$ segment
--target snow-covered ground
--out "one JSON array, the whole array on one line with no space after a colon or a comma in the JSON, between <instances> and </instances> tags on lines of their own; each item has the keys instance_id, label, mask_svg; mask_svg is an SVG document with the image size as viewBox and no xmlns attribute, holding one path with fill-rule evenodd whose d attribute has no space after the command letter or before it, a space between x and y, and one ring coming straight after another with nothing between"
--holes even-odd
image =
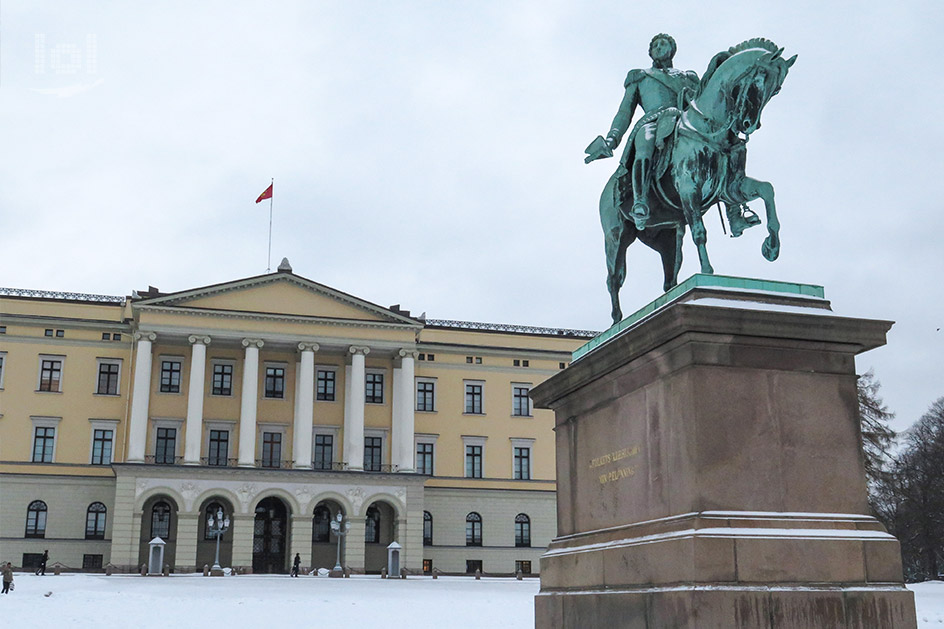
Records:
<instances>
[{"instance_id":1,"label":"snow-covered ground","mask_svg":"<svg viewBox=\"0 0 944 629\"><path fill-rule=\"evenodd\" d=\"M453 577L382 580L377 577L354 577L350 579L248 575L224 578L207 578L197 575L145 578L138 576L67 575L39 577L16 573L14 593L0 597L0 623L4 626L32 626L116 628L219 627L315 626L339 629L377 624L415 628L438 627L533 629L533 597L539 589L539 580L481 579ZM919 629L944 629L944 582L938 581L910 586L916 596Z\"/></svg>"}]
</instances>

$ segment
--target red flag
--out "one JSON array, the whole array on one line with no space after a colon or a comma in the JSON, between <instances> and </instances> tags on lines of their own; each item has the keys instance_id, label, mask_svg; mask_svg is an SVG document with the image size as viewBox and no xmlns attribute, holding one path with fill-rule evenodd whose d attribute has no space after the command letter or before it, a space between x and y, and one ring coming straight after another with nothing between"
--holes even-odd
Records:
<instances>
[{"instance_id":1,"label":"red flag","mask_svg":"<svg viewBox=\"0 0 944 629\"><path fill-rule=\"evenodd\" d=\"M262 194L257 198L256 203L258 203L264 200L272 198L273 194L273 185L275 184L270 184Z\"/></svg>"}]
</instances>

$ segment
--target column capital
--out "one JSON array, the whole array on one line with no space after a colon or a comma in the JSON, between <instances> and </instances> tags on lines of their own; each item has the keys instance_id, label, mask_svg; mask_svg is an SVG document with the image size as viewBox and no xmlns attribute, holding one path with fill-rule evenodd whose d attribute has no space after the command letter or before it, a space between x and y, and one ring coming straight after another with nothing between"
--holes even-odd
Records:
<instances>
[{"instance_id":1,"label":"column capital","mask_svg":"<svg viewBox=\"0 0 944 629\"><path fill-rule=\"evenodd\" d=\"M419 352L415 350L403 348L398 351L397 355L401 358L411 357L415 360L418 358Z\"/></svg>"},{"instance_id":2,"label":"column capital","mask_svg":"<svg viewBox=\"0 0 944 629\"><path fill-rule=\"evenodd\" d=\"M261 349L264 345L264 340L258 339L244 338L242 342L243 347L255 347Z\"/></svg>"},{"instance_id":3,"label":"column capital","mask_svg":"<svg viewBox=\"0 0 944 629\"><path fill-rule=\"evenodd\" d=\"M192 335L187 338L191 344L198 344L209 345L211 341L211 337L204 335Z\"/></svg>"},{"instance_id":4,"label":"column capital","mask_svg":"<svg viewBox=\"0 0 944 629\"><path fill-rule=\"evenodd\" d=\"M151 342L155 341L157 336L155 332L136 331L133 336L135 340L143 340Z\"/></svg>"},{"instance_id":5,"label":"column capital","mask_svg":"<svg viewBox=\"0 0 944 629\"><path fill-rule=\"evenodd\" d=\"M319 351L320 347L319 343L309 342L301 342L297 344L298 350L303 352L308 351L315 352Z\"/></svg>"},{"instance_id":6,"label":"column capital","mask_svg":"<svg viewBox=\"0 0 944 629\"><path fill-rule=\"evenodd\" d=\"M366 346L359 346L353 345L349 347L349 351L352 355L361 354L365 356L370 353L370 348Z\"/></svg>"}]
</instances>

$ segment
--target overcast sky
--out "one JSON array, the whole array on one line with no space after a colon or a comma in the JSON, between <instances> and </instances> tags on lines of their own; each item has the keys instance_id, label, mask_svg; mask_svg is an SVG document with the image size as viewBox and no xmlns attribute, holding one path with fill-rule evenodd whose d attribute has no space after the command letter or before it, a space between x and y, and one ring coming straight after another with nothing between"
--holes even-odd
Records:
<instances>
[{"instance_id":1,"label":"overcast sky","mask_svg":"<svg viewBox=\"0 0 944 629\"><path fill-rule=\"evenodd\" d=\"M679 42L675 66L702 73L713 54L750 37L765 36L799 57L748 146L748 175L774 183L782 229L782 256L773 264L761 257L762 226L735 240L723 235L716 211L706 215L712 261L717 273L823 285L838 315L894 320L887 346L858 357L858 371L874 368L899 429L915 421L944 390L941 361L944 344L944 208L939 193L944 180L941 49L944 7L940 1L784 2L677 0L673 2L190 2L112 3L1 1L0 10L0 286L124 295L150 284L170 292L266 272L268 204L253 201L275 179L272 269L287 255L297 274L384 305L396 304L431 317L603 330L610 324L597 198L616 160L583 164L583 148L598 134L605 134L620 102L626 70L649 65L646 46L655 32L671 32ZM634 273L621 293L626 314L662 293L659 255L634 244L627 261ZM698 271L695 246L686 238L681 280Z\"/></svg>"}]
</instances>

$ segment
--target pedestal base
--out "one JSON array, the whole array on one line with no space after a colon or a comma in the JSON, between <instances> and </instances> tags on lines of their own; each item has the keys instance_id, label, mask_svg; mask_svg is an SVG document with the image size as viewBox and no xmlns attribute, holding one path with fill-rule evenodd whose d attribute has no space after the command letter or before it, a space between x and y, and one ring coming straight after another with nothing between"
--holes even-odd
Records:
<instances>
[{"instance_id":1,"label":"pedestal base","mask_svg":"<svg viewBox=\"0 0 944 629\"><path fill-rule=\"evenodd\" d=\"M882 629L897 627L916 627L913 593L898 585L836 588L809 586L782 587L705 585L680 585L647 588L619 589L600 591L543 592L535 597L535 626L542 629L559 628L617 627L624 629Z\"/></svg>"}]
</instances>

